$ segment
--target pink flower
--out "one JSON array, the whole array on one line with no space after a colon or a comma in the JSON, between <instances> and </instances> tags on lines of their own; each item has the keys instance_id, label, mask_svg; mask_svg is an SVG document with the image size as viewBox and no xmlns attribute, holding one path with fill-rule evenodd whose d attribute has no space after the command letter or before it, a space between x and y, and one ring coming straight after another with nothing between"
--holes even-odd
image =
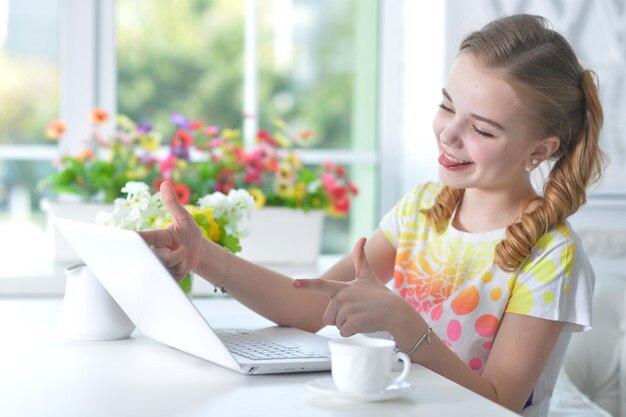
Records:
<instances>
[{"instance_id":1,"label":"pink flower","mask_svg":"<svg viewBox=\"0 0 626 417\"><path fill-rule=\"evenodd\" d=\"M166 158L159 163L159 172L164 176L168 178L170 177L172 172L176 169L176 158L173 154L169 154Z\"/></svg>"},{"instance_id":2,"label":"pink flower","mask_svg":"<svg viewBox=\"0 0 626 417\"><path fill-rule=\"evenodd\" d=\"M209 136L213 136L217 134L219 131L219 127L211 125L209 126L207 126L205 130L205 134Z\"/></svg>"}]
</instances>

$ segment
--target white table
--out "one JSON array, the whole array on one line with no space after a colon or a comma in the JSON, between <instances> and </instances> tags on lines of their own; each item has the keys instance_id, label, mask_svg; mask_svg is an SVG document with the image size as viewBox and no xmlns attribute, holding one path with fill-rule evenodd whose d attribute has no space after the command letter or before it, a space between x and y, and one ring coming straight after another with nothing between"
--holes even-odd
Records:
<instances>
[{"instance_id":1,"label":"white table","mask_svg":"<svg viewBox=\"0 0 626 417\"><path fill-rule=\"evenodd\" d=\"M144 337L136 330L129 339L110 342L87 342L63 340L56 333L57 315L62 301L60 297L38 298L6 297L0 300L0 416L110 416L115 417L134 416L273 416L360 416L514 416L518 415L414 363L409 379L417 388L405 397L377 403L354 403L308 392L305 384L308 380L331 375L327 373L258 376L245 376L160 344ZM242 307L230 298L201 298L194 301L203 314L217 326L253 326L268 324L266 320ZM326 328L323 333L332 335L336 329Z\"/></svg>"}]
</instances>

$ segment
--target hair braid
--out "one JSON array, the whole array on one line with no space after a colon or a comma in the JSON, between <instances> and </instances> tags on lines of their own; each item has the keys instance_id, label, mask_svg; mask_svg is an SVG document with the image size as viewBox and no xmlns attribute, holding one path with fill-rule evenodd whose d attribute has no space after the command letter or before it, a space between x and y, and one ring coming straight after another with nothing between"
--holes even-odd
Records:
<instances>
[{"instance_id":1,"label":"hair braid","mask_svg":"<svg viewBox=\"0 0 626 417\"><path fill-rule=\"evenodd\" d=\"M425 214L429 222L434 225L435 229L440 233L444 230L454 211L465 191L461 189L456 189L446 186L444 186L438 195L432 207L422 210L422 213Z\"/></svg>"},{"instance_id":2,"label":"hair braid","mask_svg":"<svg viewBox=\"0 0 626 417\"><path fill-rule=\"evenodd\" d=\"M542 196L535 196L525 203L523 213L519 222L509 225L506 230L505 239L496 246L496 263L504 270L515 270L531 252L538 239L552 228L561 224L586 202L586 191L589 186L600 179L604 163L604 158L599 146L599 135L603 122L603 112L599 100L595 74L589 70L583 70L581 74L581 87L585 106L583 128L575 141L570 141L570 146L555 164L550 173ZM527 212L527 208L534 202L538 202L535 208Z\"/></svg>"}]
</instances>

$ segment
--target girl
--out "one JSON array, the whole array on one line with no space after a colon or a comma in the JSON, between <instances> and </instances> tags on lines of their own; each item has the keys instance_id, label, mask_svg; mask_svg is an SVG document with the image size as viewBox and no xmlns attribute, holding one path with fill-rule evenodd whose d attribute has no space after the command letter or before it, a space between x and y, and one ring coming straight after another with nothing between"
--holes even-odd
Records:
<instances>
[{"instance_id":1,"label":"girl","mask_svg":"<svg viewBox=\"0 0 626 417\"><path fill-rule=\"evenodd\" d=\"M586 202L586 188L601 176L602 160L598 139L603 117L593 72L582 68L569 44L561 35L548 28L547 20L537 16L517 15L496 20L464 39L449 76L432 126L440 153L438 160L440 183L424 183L405 196L383 219L371 239L357 242L351 257L345 257L319 279L294 280L235 257L201 236L198 226L176 199L170 184L162 184L161 194L175 221L167 229L141 232L178 280L192 270L249 307L278 324L317 332L324 324L337 326L342 336L387 330L412 360L504 406L528 416L547 416L551 394L572 332L589 329L594 276L579 240L565 220ZM530 173L546 160L554 162L541 196L531 186ZM394 279L393 292L384 285Z\"/></svg>"}]
</instances>

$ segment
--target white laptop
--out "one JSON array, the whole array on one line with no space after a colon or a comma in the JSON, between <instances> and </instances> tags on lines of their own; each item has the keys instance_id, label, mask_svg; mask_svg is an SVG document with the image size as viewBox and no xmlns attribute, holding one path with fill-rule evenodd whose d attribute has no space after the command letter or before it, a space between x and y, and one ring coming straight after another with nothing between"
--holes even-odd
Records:
<instances>
[{"instance_id":1,"label":"white laptop","mask_svg":"<svg viewBox=\"0 0 626 417\"><path fill-rule=\"evenodd\" d=\"M215 330L210 326L142 238L135 232L127 230L65 219L54 218L55 225L141 332L148 337L172 347L245 374L258 374L321 371L330 370L330 357L326 337L293 328L274 326L258 330L241 329Z\"/></svg>"}]
</instances>

